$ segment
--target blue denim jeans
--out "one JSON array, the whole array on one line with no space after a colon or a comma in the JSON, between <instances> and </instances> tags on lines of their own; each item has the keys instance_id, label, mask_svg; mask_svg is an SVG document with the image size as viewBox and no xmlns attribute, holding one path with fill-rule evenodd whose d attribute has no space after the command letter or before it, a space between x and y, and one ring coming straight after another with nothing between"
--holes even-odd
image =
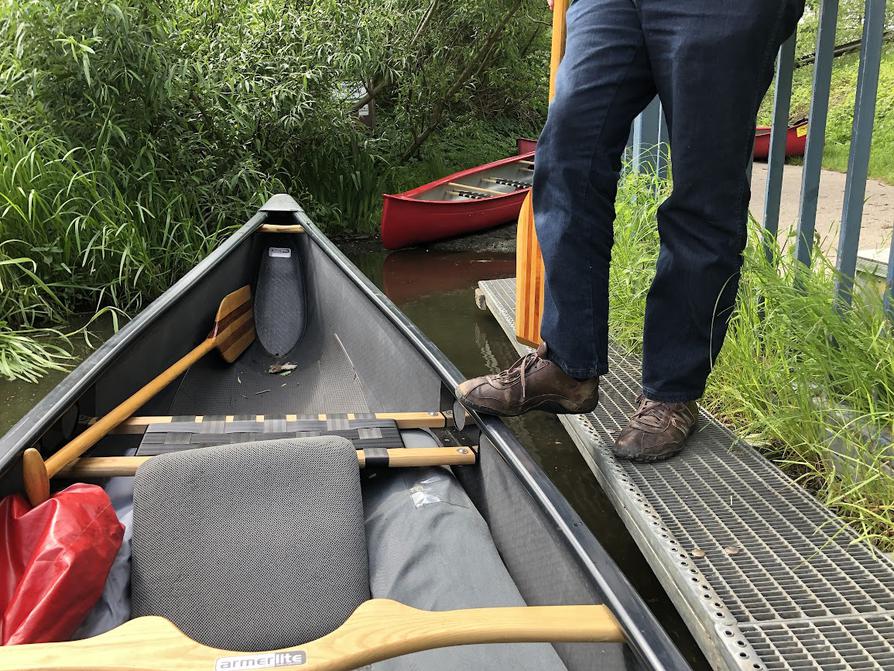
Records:
<instances>
[{"instance_id":1,"label":"blue denim jeans","mask_svg":"<svg viewBox=\"0 0 894 671\"><path fill-rule=\"evenodd\" d=\"M575 378L607 373L608 327L608 281L613 235L614 207L622 155L632 121L657 93L665 109L672 152L673 192L657 211L657 223L661 243L655 278L648 293L643 341L643 390L650 399L670 401L694 400L702 395L709 372L722 344L735 300L744 245L750 189L747 174L758 107L772 79L775 55L782 41L792 33L803 10L803 0L576 0L568 11L566 52L557 77L555 97L537 147L533 191L536 227L546 269L544 312L541 333L549 348L549 358Z\"/></svg>"}]
</instances>

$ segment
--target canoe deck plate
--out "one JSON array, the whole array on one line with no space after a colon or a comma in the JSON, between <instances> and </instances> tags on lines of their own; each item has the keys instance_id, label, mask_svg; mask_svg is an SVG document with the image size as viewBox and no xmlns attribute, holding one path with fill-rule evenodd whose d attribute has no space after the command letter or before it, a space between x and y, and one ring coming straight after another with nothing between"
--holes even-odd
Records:
<instances>
[{"instance_id":1,"label":"canoe deck plate","mask_svg":"<svg viewBox=\"0 0 894 671\"><path fill-rule=\"evenodd\" d=\"M190 449L215 445L299 437L336 436L344 437L351 441L357 449L378 448L395 448L403 445L397 423L393 420L378 419L373 416L367 417L361 414L352 419L332 415L323 420L313 417L298 416L296 420L284 417L265 416L262 421L253 416L207 416L197 423L194 417L173 417L171 422L148 425L137 452L137 456L151 456Z\"/></svg>"},{"instance_id":2,"label":"canoe deck plate","mask_svg":"<svg viewBox=\"0 0 894 671\"><path fill-rule=\"evenodd\" d=\"M745 670L894 669L894 563L861 541L826 508L753 449L702 410L699 429L680 456L658 464L637 464L616 460L608 446L626 422L640 388L640 360L610 348L610 373L600 380L600 405L594 413L560 418L714 668ZM515 279L480 281L487 306L520 352L531 351L514 339Z\"/></svg>"}]
</instances>

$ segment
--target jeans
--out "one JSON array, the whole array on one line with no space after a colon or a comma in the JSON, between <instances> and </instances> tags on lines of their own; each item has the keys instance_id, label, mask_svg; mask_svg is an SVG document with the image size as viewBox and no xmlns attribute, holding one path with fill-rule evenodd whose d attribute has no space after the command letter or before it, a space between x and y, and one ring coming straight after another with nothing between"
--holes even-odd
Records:
<instances>
[{"instance_id":1,"label":"jeans","mask_svg":"<svg viewBox=\"0 0 894 671\"><path fill-rule=\"evenodd\" d=\"M548 357L569 374L580 379L608 372L608 282L613 236L614 206L623 153L631 123L657 93L664 107L672 150L673 191L656 213L661 247L654 280L648 293L643 340L643 391L649 399L684 402L701 397L708 375L723 342L734 304L745 241L750 188L747 176L758 107L772 80L774 59L781 43L792 33L803 10L803 0L576 0L568 10L566 51L557 76L555 96L536 150L533 195L536 229L545 265L545 300L541 333L549 348Z\"/></svg>"}]
</instances>

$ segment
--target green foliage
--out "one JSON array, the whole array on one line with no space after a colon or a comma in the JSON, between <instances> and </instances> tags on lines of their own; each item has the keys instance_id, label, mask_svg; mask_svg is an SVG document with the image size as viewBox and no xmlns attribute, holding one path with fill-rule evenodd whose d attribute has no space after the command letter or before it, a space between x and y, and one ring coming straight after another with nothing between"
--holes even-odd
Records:
<instances>
[{"instance_id":1,"label":"green foliage","mask_svg":"<svg viewBox=\"0 0 894 671\"><path fill-rule=\"evenodd\" d=\"M882 431L894 429L894 339L883 313L879 293L866 292L850 309L840 310L833 305L834 266L820 255L809 272L789 252L776 249L773 261L768 263L762 245L762 229L753 223L743 268L738 303L723 350L710 377L704 402L708 409L765 452L786 470L837 510L860 534L890 551L894 548L894 455L877 446L875 439ZM618 201L610 284L612 338L632 352L640 349L646 296L654 271L659 246L653 216L670 185L648 176L631 175L624 178ZM849 447L844 457L835 459L828 446L833 436Z\"/></svg>"},{"instance_id":2,"label":"green foliage","mask_svg":"<svg viewBox=\"0 0 894 671\"><path fill-rule=\"evenodd\" d=\"M488 161L503 155L517 128L537 128L545 111L545 81L548 34L541 24L547 8L513 0L417 3L406 0L325 0L310 2L223 0L0 0L0 306L7 331L0 341L0 356L23 328L61 326L75 314L113 306L132 314L172 283L274 192L289 191L330 231L372 231L377 224L382 191L407 189L436 163L469 165L455 148L464 128L473 129L464 145L471 148L489 122L500 128L473 149ZM378 124L371 130L358 122L347 92L360 84L375 92ZM0 369L0 374L19 375L20 366ZM32 357L37 370L50 358Z\"/></svg>"}]
</instances>

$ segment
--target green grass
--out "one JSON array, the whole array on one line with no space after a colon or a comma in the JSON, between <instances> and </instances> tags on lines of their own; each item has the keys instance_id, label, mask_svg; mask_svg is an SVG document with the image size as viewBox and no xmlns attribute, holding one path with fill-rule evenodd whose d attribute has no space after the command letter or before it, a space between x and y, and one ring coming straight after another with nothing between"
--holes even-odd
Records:
<instances>
[{"instance_id":1,"label":"green grass","mask_svg":"<svg viewBox=\"0 0 894 671\"><path fill-rule=\"evenodd\" d=\"M829 169L843 172L847 170L853 119L853 110L859 62L859 53L851 53L835 59L833 66L823 166ZM883 49L875 117L874 132L869 167L869 176L884 181L889 184L894 184L894 43L888 42ZM790 120L808 117L812 91L813 66L797 68L794 75ZM772 104L773 94L772 89L765 99L759 115L759 123L769 124L772 117Z\"/></svg>"},{"instance_id":2,"label":"green grass","mask_svg":"<svg viewBox=\"0 0 894 671\"><path fill-rule=\"evenodd\" d=\"M738 304L723 350L711 375L703 404L712 412L838 512L864 538L891 552L894 548L894 454L882 455L865 434L894 429L894 338L882 312L881 297L871 293L862 294L851 309L839 312L833 304L834 267L820 256L809 273L787 252L778 252L772 264L767 261L759 242L762 229L752 224L741 281ZM647 176L633 175L624 178L619 198L611 274L611 323L613 339L631 351L640 351L646 296L657 258L658 242L654 216L661 199L668 193L669 185ZM830 434L849 444L850 455L844 460L834 460L828 446ZM849 417L840 418L840 406L849 409Z\"/></svg>"}]
</instances>

